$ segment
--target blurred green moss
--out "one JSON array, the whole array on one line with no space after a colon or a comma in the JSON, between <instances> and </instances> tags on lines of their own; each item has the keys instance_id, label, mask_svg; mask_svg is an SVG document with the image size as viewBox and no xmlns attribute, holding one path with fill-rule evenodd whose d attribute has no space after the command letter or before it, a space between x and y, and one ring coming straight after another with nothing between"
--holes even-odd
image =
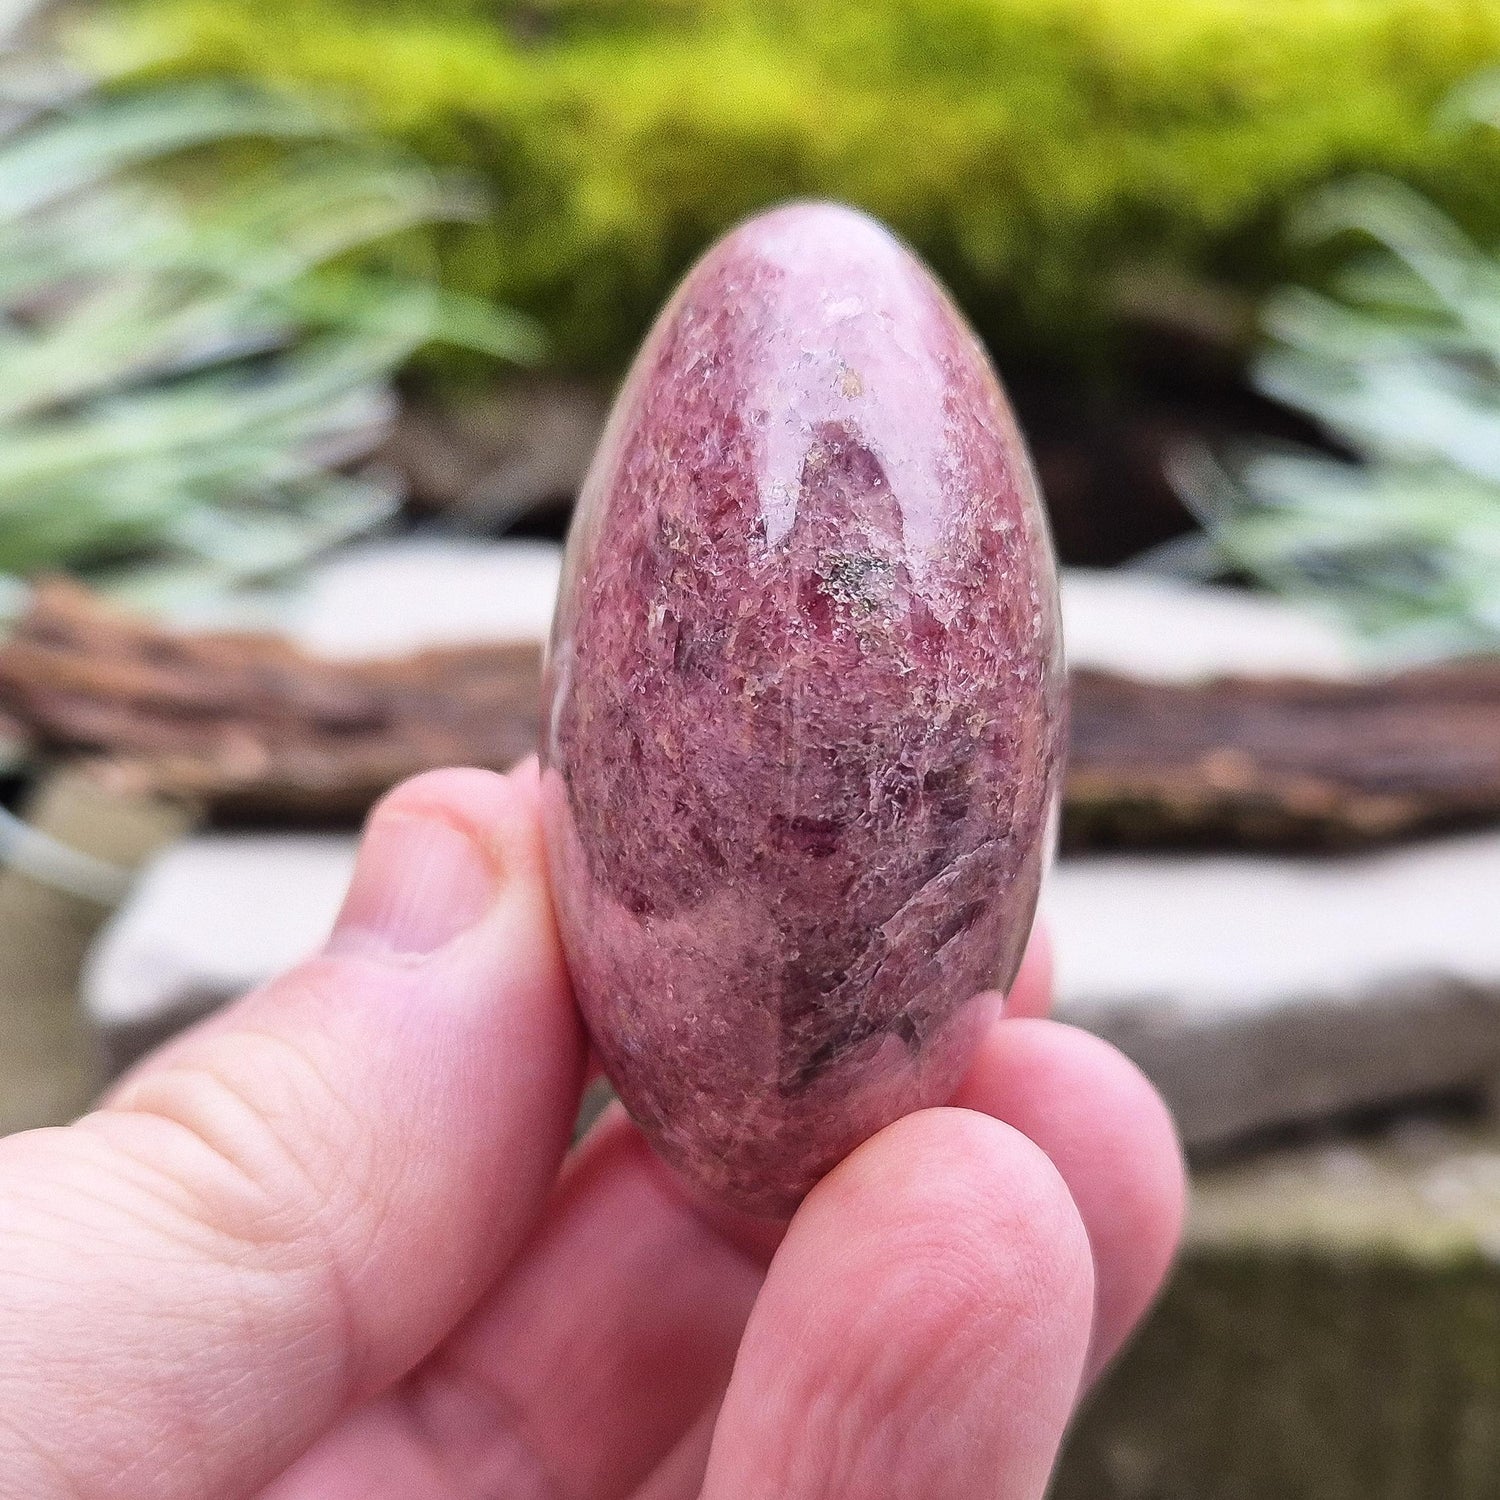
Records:
<instances>
[{"instance_id":1,"label":"blurred green moss","mask_svg":"<svg viewBox=\"0 0 1500 1500\"><path fill-rule=\"evenodd\" d=\"M1170 301L1170 287L1206 281L1251 297L1281 278L1316 274L1315 250L1288 245L1282 218L1310 189L1353 170L1379 170L1422 190L1479 235L1500 237L1500 152L1493 131L1433 128L1433 113L1453 85L1500 57L1499 0L995 0L291 0L127 0L86 33L93 51L143 74L232 74L322 92L438 164L475 170L494 187L498 209L485 224L454 228L442 248L448 282L540 316L563 363L587 369L619 366L675 277L710 238L748 211L791 195L830 195L868 207L906 235L952 284L985 335L1000 350L1087 359L1108 348L1126 284Z\"/></svg>"}]
</instances>

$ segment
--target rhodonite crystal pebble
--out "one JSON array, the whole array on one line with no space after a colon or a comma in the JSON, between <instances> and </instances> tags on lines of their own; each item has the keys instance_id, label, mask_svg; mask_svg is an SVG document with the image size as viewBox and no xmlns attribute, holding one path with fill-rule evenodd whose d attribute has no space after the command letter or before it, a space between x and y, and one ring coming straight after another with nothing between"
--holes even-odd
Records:
<instances>
[{"instance_id":1,"label":"rhodonite crystal pebble","mask_svg":"<svg viewBox=\"0 0 1500 1500\"><path fill-rule=\"evenodd\" d=\"M610 1080L664 1158L710 1199L754 1214L783 1215L846 1153L901 1114L945 1101L960 1080L994 1004L977 993L1012 980L1028 934L1048 845L1064 707L1054 569L1031 465L1000 386L974 336L920 261L876 222L840 206L796 203L748 221L709 250L660 316L627 378L579 499L548 660L543 794L554 895L577 998Z\"/></svg>"}]
</instances>

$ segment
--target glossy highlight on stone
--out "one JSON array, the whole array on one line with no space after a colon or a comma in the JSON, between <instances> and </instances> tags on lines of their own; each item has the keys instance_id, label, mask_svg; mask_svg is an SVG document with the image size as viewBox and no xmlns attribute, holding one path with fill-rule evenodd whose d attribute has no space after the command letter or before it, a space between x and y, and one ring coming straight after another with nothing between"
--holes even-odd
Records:
<instances>
[{"instance_id":1,"label":"glossy highlight on stone","mask_svg":"<svg viewBox=\"0 0 1500 1500\"><path fill-rule=\"evenodd\" d=\"M793 203L746 222L707 252L659 317L624 385L583 489L569 544L547 667L543 797L553 888L576 995L610 1080L663 1156L705 1197L754 1214L783 1215L845 1154L896 1117L950 1097L992 1012L975 994L1013 979L1029 930L1049 843L1065 704L1053 562L1030 462L998 382L974 336L923 265L878 223L842 206Z\"/></svg>"}]
</instances>

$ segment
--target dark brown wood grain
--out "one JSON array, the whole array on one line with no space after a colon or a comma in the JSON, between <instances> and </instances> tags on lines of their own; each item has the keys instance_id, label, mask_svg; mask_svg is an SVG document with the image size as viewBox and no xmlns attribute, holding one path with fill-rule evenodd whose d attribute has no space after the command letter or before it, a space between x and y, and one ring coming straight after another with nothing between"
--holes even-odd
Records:
<instances>
[{"instance_id":1,"label":"dark brown wood grain","mask_svg":"<svg viewBox=\"0 0 1500 1500\"><path fill-rule=\"evenodd\" d=\"M1072 719L1065 834L1074 845L1187 841L1259 846L1336 845L1377 841L1500 818L1500 660L1489 659L1346 682L1290 678L1227 678L1186 685L1140 682L1104 673L1079 670L1072 677Z\"/></svg>"},{"instance_id":2,"label":"dark brown wood grain","mask_svg":"<svg viewBox=\"0 0 1500 1500\"><path fill-rule=\"evenodd\" d=\"M41 748L103 758L111 776L129 787L200 799L218 816L349 821L402 777L440 764L509 765L533 748L538 730L540 650L525 643L446 648L390 660L350 663L319 659L270 634L179 634L114 609L74 582L44 584L0 654L0 719ZM1500 819L1500 660L1483 660L1350 682L1289 678L1229 678L1188 685L1152 683L1091 671L1075 671L1064 827L1072 848L1192 842L1251 847L1339 847Z\"/></svg>"},{"instance_id":3,"label":"dark brown wood grain","mask_svg":"<svg viewBox=\"0 0 1500 1500\"><path fill-rule=\"evenodd\" d=\"M0 710L26 726L39 748L87 753L106 759L111 778L126 786L200 800L219 816L340 821L356 818L394 782L423 769L451 763L506 767L531 750L537 737L540 649L529 643L450 648L383 661L337 662L312 656L277 636L245 633L176 633L116 611L76 584L60 581L43 585L10 640L0 647Z\"/></svg>"}]
</instances>

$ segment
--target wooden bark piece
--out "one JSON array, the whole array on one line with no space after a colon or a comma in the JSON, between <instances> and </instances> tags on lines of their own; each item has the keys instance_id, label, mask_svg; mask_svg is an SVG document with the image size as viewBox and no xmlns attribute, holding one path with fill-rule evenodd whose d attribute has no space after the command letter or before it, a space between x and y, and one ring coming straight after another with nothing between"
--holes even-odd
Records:
<instances>
[{"instance_id":1,"label":"wooden bark piece","mask_svg":"<svg viewBox=\"0 0 1500 1500\"><path fill-rule=\"evenodd\" d=\"M355 818L394 782L421 769L448 764L509 765L529 751L536 739L540 647L532 642L444 648L379 662L336 662L315 657L276 636L250 633L178 634L118 613L75 584L55 581L38 589L33 605L0 653L0 703L48 747L95 752L108 759L114 784L201 799L220 813L274 817Z\"/></svg>"},{"instance_id":2,"label":"wooden bark piece","mask_svg":"<svg viewBox=\"0 0 1500 1500\"><path fill-rule=\"evenodd\" d=\"M1072 678L1072 725L1064 829L1069 846L1186 842L1268 846L1341 845L1404 837L1418 832L1485 821L1500 816L1500 660L1485 660L1349 681L1292 678L1228 678L1192 683L1145 682L1097 671L1076 671Z\"/></svg>"},{"instance_id":3,"label":"wooden bark piece","mask_svg":"<svg viewBox=\"0 0 1500 1500\"><path fill-rule=\"evenodd\" d=\"M541 507L568 507L579 490L608 413L608 390L598 384L533 376L504 385L489 397L451 408L406 404L382 455L407 479L413 504L420 509L460 514L471 527L491 528Z\"/></svg>"},{"instance_id":4,"label":"wooden bark piece","mask_svg":"<svg viewBox=\"0 0 1500 1500\"><path fill-rule=\"evenodd\" d=\"M354 820L394 781L437 764L509 765L533 748L538 728L540 645L534 641L447 646L386 660L331 661L267 633L182 634L118 612L74 583L44 584L0 655L0 723L11 719L43 747L95 753L109 761L118 785L201 798L219 815ZM1371 843L1500 818L1500 659L1353 679L1250 675L1191 681L1144 680L1087 667L1072 674L1072 730L1063 828L1067 847L1224 843L1245 847L1319 848Z\"/></svg>"}]
</instances>

